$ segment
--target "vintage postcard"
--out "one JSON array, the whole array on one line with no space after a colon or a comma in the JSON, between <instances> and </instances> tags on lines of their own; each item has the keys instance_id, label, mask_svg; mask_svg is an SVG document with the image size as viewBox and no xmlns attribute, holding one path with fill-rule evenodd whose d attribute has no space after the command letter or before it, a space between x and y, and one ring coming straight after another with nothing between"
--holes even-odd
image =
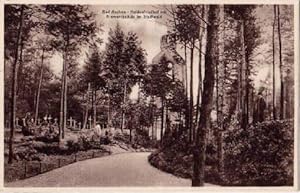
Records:
<instances>
[{"instance_id":1,"label":"vintage postcard","mask_svg":"<svg viewBox=\"0 0 300 193\"><path fill-rule=\"evenodd\" d=\"M8 192L91 190L100 191L116 190L121 191L133 188L143 191L151 189L188 191L199 190L277 190L292 191L298 188L298 167L297 150L299 95L299 1L268 1L264 2L246 1L194 1L186 2L178 1L143 1L139 2L119 1L65 1L5 1L1 4L3 27L1 33L1 90L1 144L0 190Z\"/></svg>"}]
</instances>

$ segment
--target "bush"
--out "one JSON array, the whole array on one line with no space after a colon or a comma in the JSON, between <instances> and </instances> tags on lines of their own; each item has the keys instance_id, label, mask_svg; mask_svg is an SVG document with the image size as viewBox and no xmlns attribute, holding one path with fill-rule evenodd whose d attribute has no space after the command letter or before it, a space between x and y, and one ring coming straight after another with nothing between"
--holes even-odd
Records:
<instances>
[{"instance_id":1,"label":"bush","mask_svg":"<svg viewBox=\"0 0 300 193\"><path fill-rule=\"evenodd\" d=\"M58 133L59 128L57 126L49 125L51 126L43 125L41 126L36 128L35 130L35 134L36 140L41 141L48 143L57 142L59 141L59 131Z\"/></svg>"},{"instance_id":2,"label":"bush","mask_svg":"<svg viewBox=\"0 0 300 193\"><path fill-rule=\"evenodd\" d=\"M71 139L67 140L66 145L69 153L71 153L81 151L85 151L93 148L93 143L94 143L91 138L88 138L88 137L84 135L81 135L77 138L79 139Z\"/></svg>"},{"instance_id":3,"label":"bush","mask_svg":"<svg viewBox=\"0 0 300 193\"><path fill-rule=\"evenodd\" d=\"M90 139L86 136L82 135L83 136L80 136L78 141L79 143L80 150L87 150L92 148L92 140Z\"/></svg>"},{"instance_id":4,"label":"bush","mask_svg":"<svg viewBox=\"0 0 300 193\"><path fill-rule=\"evenodd\" d=\"M32 143L33 150L34 148L37 152L48 155L55 154L59 154L64 152L60 149L60 148L58 144L59 143L47 143L36 141Z\"/></svg>"},{"instance_id":5,"label":"bush","mask_svg":"<svg viewBox=\"0 0 300 193\"><path fill-rule=\"evenodd\" d=\"M129 135L125 133L121 133L120 132L116 133L113 137L113 139L120 142L129 143L130 139L129 141Z\"/></svg>"},{"instance_id":6,"label":"bush","mask_svg":"<svg viewBox=\"0 0 300 193\"><path fill-rule=\"evenodd\" d=\"M100 144L108 145L108 144L112 143L112 141L110 137L106 135L107 136L101 136L100 139Z\"/></svg>"},{"instance_id":7,"label":"bush","mask_svg":"<svg viewBox=\"0 0 300 193\"><path fill-rule=\"evenodd\" d=\"M226 182L236 185L261 185L265 186L284 185L293 185L293 145L294 141L293 136L293 123L290 119L286 121L270 121L257 124L244 130L240 129L235 129L227 133L225 139L225 169L226 179L230 179L231 182Z\"/></svg>"},{"instance_id":8,"label":"bush","mask_svg":"<svg viewBox=\"0 0 300 193\"><path fill-rule=\"evenodd\" d=\"M78 142L79 141L69 140L68 140L66 144L67 148L69 152L76 152L80 150L80 146Z\"/></svg>"}]
</instances>

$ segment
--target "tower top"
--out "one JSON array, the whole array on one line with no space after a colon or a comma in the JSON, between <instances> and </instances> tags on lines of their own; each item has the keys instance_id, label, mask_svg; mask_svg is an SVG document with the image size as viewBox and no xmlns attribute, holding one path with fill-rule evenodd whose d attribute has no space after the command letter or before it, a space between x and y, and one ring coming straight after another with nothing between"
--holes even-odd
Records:
<instances>
[{"instance_id":1,"label":"tower top","mask_svg":"<svg viewBox=\"0 0 300 193\"><path fill-rule=\"evenodd\" d=\"M161 38L161 44L160 46L161 50L170 49L176 49L176 45L174 36L169 34L165 34L167 35L163 35Z\"/></svg>"}]
</instances>

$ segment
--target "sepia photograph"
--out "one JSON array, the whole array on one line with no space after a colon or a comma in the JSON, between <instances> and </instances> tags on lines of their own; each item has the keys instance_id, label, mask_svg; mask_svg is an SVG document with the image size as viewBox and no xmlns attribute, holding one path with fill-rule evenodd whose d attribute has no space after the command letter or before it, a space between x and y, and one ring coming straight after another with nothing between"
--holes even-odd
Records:
<instances>
[{"instance_id":1,"label":"sepia photograph","mask_svg":"<svg viewBox=\"0 0 300 193\"><path fill-rule=\"evenodd\" d=\"M296 172L297 111L298 61L296 57L298 28L295 16L298 9L296 1L284 4L227 4L204 4L200 2L175 4L84 4L75 2L70 4L36 3L4 3L3 56L3 133L2 172L4 188L107 187L205 187L217 189L227 187L256 187L293 188L297 186Z\"/></svg>"}]
</instances>

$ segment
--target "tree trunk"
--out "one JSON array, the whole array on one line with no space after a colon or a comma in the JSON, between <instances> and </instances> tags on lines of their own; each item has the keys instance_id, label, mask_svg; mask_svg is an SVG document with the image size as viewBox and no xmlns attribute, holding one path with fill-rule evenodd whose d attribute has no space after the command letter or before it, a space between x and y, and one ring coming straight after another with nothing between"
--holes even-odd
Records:
<instances>
[{"instance_id":1,"label":"tree trunk","mask_svg":"<svg viewBox=\"0 0 300 193\"><path fill-rule=\"evenodd\" d=\"M275 33L276 17L276 5L274 5L274 20L273 25L272 42L272 50L273 62L272 60L273 64L273 119L276 120L276 95L275 78Z\"/></svg>"},{"instance_id":2,"label":"tree trunk","mask_svg":"<svg viewBox=\"0 0 300 193\"><path fill-rule=\"evenodd\" d=\"M154 124L154 139L157 140L157 118L155 115Z\"/></svg>"},{"instance_id":3,"label":"tree trunk","mask_svg":"<svg viewBox=\"0 0 300 193\"><path fill-rule=\"evenodd\" d=\"M187 79L188 75L187 60L187 46L185 42L184 44L184 53L185 67L185 92L187 99L188 97L188 81Z\"/></svg>"},{"instance_id":4,"label":"tree trunk","mask_svg":"<svg viewBox=\"0 0 300 193\"><path fill-rule=\"evenodd\" d=\"M219 31L221 31L220 35L219 40L220 45L219 46L220 50L217 50L219 54L219 62L216 63L217 68L216 69L217 71L216 76L217 74L217 79L216 81L218 85L217 88L217 122L218 126L217 135L217 139L218 169L219 177L222 182L223 178L224 169L223 146L223 141L224 119L223 109L224 101L224 95L226 95L224 82L226 77L225 76L225 71L224 50L224 26L225 28L224 22L219 26L218 32ZM224 13L224 5L220 5L220 20L223 22L225 18Z\"/></svg>"},{"instance_id":5,"label":"tree trunk","mask_svg":"<svg viewBox=\"0 0 300 193\"><path fill-rule=\"evenodd\" d=\"M247 67L245 46L245 41L244 36L245 32L245 22L243 19L241 22L241 38L242 52L242 56L241 75L241 93L240 98L241 104L241 127L245 129L247 125L246 111L246 107L247 99L246 101L247 95L247 93L245 92L247 89Z\"/></svg>"},{"instance_id":6,"label":"tree trunk","mask_svg":"<svg viewBox=\"0 0 300 193\"><path fill-rule=\"evenodd\" d=\"M154 99L152 95L151 97L151 111L152 121L151 125L152 129L152 140L154 140L154 127L155 119L154 104Z\"/></svg>"},{"instance_id":7,"label":"tree trunk","mask_svg":"<svg viewBox=\"0 0 300 193\"><path fill-rule=\"evenodd\" d=\"M283 72L282 55L282 48L281 35L280 18L280 9L278 5L277 6L277 20L278 24L277 25L278 29L278 33L279 49L279 59L280 77L280 119L284 119L284 89Z\"/></svg>"},{"instance_id":8,"label":"tree trunk","mask_svg":"<svg viewBox=\"0 0 300 193\"><path fill-rule=\"evenodd\" d=\"M250 86L250 82L249 78L250 74L250 67L248 53L246 53L246 50L244 45L244 49L245 61L244 59L246 67L245 72L245 92L246 90L245 97L245 101L244 108L245 113L244 114L245 126L246 128L249 122L249 98L250 90L249 92ZM245 33L243 33L243 39L245 42Z\"/></svg>"},{"instance_id":9,"label":"tree trunk","mask_svg":"<svg viewBox=\"0 0 300 193\"><path fill-rule=\"evenodd\" d=\"M67 56L68 58L67 49L68 48L66 48L64 60L65 60L64 65L65 67L63 75L64 82L63 97L63 120L62 135L62 139L64 139L66 129L67 125L67 71L68 61ZM68 43L67 44L68 46Z\"/></svg>"},{"instance_id":10,"label":"tree trunk","mask_svg":"<svg viewBox=\"0 0 300 193\"><path fill-rule=\"evenodd\" d=\"M92 122L90 126L90 128L94 128L94 88L92 88L91 91L92 102L91 109L91 114Z\"/></svg>"},{"instance_id":11,"label":"tree trunk","mask_svg":"<svg viewBox=\"0 0 300 193\"><path fill-rule=\"evenodd\" d=\"M92 102L93 116L93 128L95 128L97 120L96 121L97 117L96 119L97 115L96 100L96 91L94 88L92 91Z\"/></svg>"},{"instance_id":12,"label":"tree trunk","mask_svg":"<svg viewBox=\"0 0 300 193\"><path fill-rule=\"evenodd\" d=\"M215 73L215 65L218 59L217 53L218 53L217 49L218 31L215 24L219 22L219 5L210 5L208 12L208 20L210 24L207 27L207 37L205 61L205 73L204 78L202 99L200 111L200 119L198 124L198 128L193 151L193 156L194 162L193 169L192 186L204 186L204 170L206 155L205 156L206 146L206 138L208 128L207 127L211 112L212 108Z\"/></svg>"},{"instance_id":13,"label":"tree trunk","mask_svg":"<svg viewBox=\"0 0 300 193\"><path fill-rule=\"evenodd\" d=\"M89 100L90 86L91 88L90 83L88 83L88 88L86 100L86 107L84 115L83 125L83 129L86 129L87 127L88 116L89 106Z\"/></svg>"},{"instance_id":14,"label":"tree trunk","mask_svg":"<svg viewBox=\"0 0 300 193\"><path fill-rule=\"evenodd\" d=\"M121 128L122 133L125 126L125 108L126 102L127 88L127 81L125 80L124 90L123 103L122 112L121 127Z\"/></svg>"},{"instance_id":15,"label":"tree trunk","mask_svg":"<svg viewBox=\"0 0 300 193\"><path fill-rule=\"evenodd\" d=\"M132 125L129 125L129 131L130 129L129 138L130 144L132 141ZM130 121L132 121L131 119Z\"/></svg>"},{"instance_id":16,"label":"tree trunk","mask_svg":"<svg viewBox=\"0 0 300 193\"><path fill-rule=\"evenodd\" d=\"M21 10L20 14L18 32L17 41L15 51L14 61L12 71L13 76L12 85L12 89L11 94L12 92L11 103L11 111L10 124L11 126L9 144L9 153L8 162L10 165L13 161L13 147L14 135L14 131L16 128L16 124L15 120L16 116L16 102L17 102L18 74L19 66L18 61L19 47L22 35L23 24L24 10L24 6L21 6Z\"/></svg>"},{"instance_id":17,"label":"tree trunk","mask_svg":"<svg viewBox=\"0 0 300 193\"><path fill-rule=\"evenodd\" d=\"M185 121L186 131L189 133L190 132L189 127L189 110L188 97L189 99L188 94L188 75L187 58L187 44L185 41L184 46L184 52L185 68L185 98L186 96L185 103Z\"/></svg>"},{"instance_id":18,"label":"tree trunk","mask_svg":"<svg viewBox=\"0 0 300 193\"><path fill-rule=\"evenodd\" d=\"M24 40L21 36L20 49L19 64L18 75L19 73L18 80L18 85L19 85L17 89L17 95L19 96L21 95L20 93L22 92L22 97L24 100L25 96L25 85L24 81L21 80L24 78L23 71L23 56ZM22 86L22 90L21 89Z\"/></svg>"},{"instance_id":19,"label":"tree trunk","mask_svg":"<svg viewBox=\"0 0 300 193\"><path fill-rule=\"evenodd\" d=\"M111 100L110 99L111 97L109 93L108 95L108 108L107 112L108 110L107 115L107 126L108 128L112 127L111 114L112 109L111 111L112 108L111 107L111 101L110 103Z\"/></svg>"},{"instance_id":20,"label":"tree trunk","mask_svg":"<svg viewBox=\"0 0 300 193\"><path fill-rule=\"evenodd\" d=\"M61 87L61 92L60 107L60 120L59 135L59 140L60 142L63 137L63 130L64 120L63 116L64 112L64 86L65 82L64 79L65 63L64 65L65 61L63 58L63 70L62 74Z\"/></svg>"},{"instance_id":21,"label":"tree trunk","mask_svg":"<svg viewBox=\"0 0 300 193\"><path fill-rule=\"evenodd\" d=\"M164 97L161 97L161 125L160 138L162 144L163 139L163 135L164 121Z\"/></svg>"},{"instance_id":22,"label":"tree trunk","mask_svg":"<svg viewBox=\"0 0 300 193\"><path fill-rule=\"evenodd\" d=\"M43 76L43 71L44 55L44 51L45 51L43 47L42 52L41 66L40 69L41 67L40 72L40 76L38 86L36 100L35 116L34 124L37 125L37 121L39 112L39 106L40 94L42 82Z\"/></svg>"},{"instance_id":23,"label":"tree trunk","mask_svg":"<svg viewBox=\"0 0 300 193\"><path fill-rule=\"evenodd\" d=\"M190 71L190 95L189 112L189 119L190 135L190 142L194 141L193 139L195 135L195 131L193 125L193 109L194 111L193 104L193 65L194 51L194 47L195 41L193 38L192 43L192 47L190 49L190 66L191 64Z\"/></svg>"},{"instance_id":24,"label":"tree trunk","mask_svg":"<svg viewBox=\"0 0 300 193\"><path fill-rule=\"evenodd\" d=\"M61 99L60 116L60 135L59 140L64 139L64 133L66 129L67 119L67 114L66 116L67 110L67 61L67 51L69 43L67 39L67 42L66 42L63 54L63 64L62 81Z\"/></svg>"},{"instance_id":25,"label":"tree trunk","mask_svg":"<svg viewBox=\"0 0 300 193\"><path fill-rule=\"evenodd\" d=\"M198 73L198 80L199 78L198 86L197 97L196 112L196 116L195 125L197 128L198 123L200 107L200 100L202 93L202 60L202 44L204 32L204 29L203 31L201 26L200 28L199 43L199 61L198 66L199 64ZM203 19L204 17L204 6L203 4L201 11L202 9L201 16Z\"/></svg>"}]
</instances>

